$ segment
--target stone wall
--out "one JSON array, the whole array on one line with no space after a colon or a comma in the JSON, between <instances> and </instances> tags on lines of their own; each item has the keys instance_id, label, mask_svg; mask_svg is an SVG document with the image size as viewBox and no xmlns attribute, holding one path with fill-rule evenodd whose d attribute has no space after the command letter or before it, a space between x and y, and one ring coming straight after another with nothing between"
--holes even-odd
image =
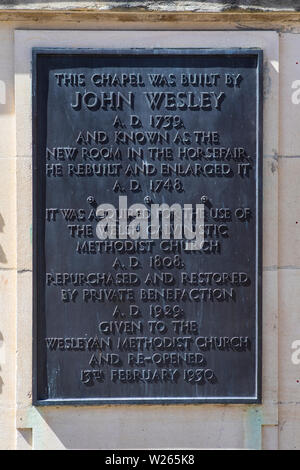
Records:
<instances>
[{"instance_id":1,"label":"stone wall","mask_svg":"<svg viewBox=\"0 0 300 470\"><path fill-rule=\"evenodd\" d=\"M187 2L22 2L2 1L0 17L0 449L125 448L201 448L300 449L300 362L297 347L300 343L299 287L300 283L300 218L299 214L300 142L299 132L300 108L298 91L300 82L300 42L299 13L292 11L300 8L300 2L225 2ZM31 130L30 47L37 46L92 47L101 43L103 47L116 47L120 42L129 46L133 44L181 46L204 44L208 47L233 46L262 47L265 53L264 156L264 182L263 361L263 405L232 405L53 407L35 408L31 402L31 323L32 277L31 201L32 187ZM241 5L256 8L267 8L269 12L236 10ZM55 13L48 11L40 12L39 8L55 9ZM110 4L123 9L109 11ZM98 11L80 10L85 5ZM216 14L214 8L228 10ZM159 33L148 30L166 30Z\"/></svg>"}]
</instances>

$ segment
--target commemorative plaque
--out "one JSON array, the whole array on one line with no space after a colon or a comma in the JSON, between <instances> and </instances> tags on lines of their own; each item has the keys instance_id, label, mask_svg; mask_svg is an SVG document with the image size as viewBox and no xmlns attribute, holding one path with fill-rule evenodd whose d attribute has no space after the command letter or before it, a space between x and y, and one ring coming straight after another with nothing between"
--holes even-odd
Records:
<instances>
[{"instance_id":1,"label":"commemorative plaque","mask_svg":"<svg viewBox=\"0 0 300 470\"><path fill-rule=\"evenodd\" d=\"M261 323L261 233L262 51L255 49L135 49L125 50L59 49L34 49L33 54L33 130L34 226L33 233L34 335L33 376L34 404L171 403L260 403Z\"/></svg>"}]
</instances>

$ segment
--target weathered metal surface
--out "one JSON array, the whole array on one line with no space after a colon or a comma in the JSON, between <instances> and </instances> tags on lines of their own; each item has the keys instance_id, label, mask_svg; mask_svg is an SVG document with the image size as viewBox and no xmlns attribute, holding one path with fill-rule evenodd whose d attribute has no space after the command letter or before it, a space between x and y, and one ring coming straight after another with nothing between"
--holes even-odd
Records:
<instances>
[{"instance_id":1,"label":"weathered metal surface","mask_svg":"<svg viewBox=\"0 0 300 470\"><path fill-rule=\"evenodd\" d=\"M254 49L206 50L59 50L39 49L33 53L34 252L34 404L143 403L260 402L261 223L262 52ZM202 219L196 215L203 209L205 218L204 241L199 250L200 234L197 229ZM177 218L168 219L168 206ZM162 203L163 216L156 211ZM186 245L188 238L198 246ZM193 224L187 214L193 210Z\"/></svg>"}]
</instances>

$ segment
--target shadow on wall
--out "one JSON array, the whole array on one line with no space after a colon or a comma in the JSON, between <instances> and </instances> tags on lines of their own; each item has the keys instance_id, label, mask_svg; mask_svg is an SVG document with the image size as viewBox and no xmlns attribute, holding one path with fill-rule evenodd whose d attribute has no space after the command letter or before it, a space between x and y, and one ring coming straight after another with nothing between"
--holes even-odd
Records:
<instances>
[{"instance_id":1,"label":"shadow on wall","mask_svg":"<svg viewBox=\"0 0 300 470\"><path fill-rule=\"evenodd\" d=\"M223 4L225 10L232 8L247 7L263 9L262 8L268 9L283 10L291 9L296 11L300 11L300 0L253 0L194 0L188 3L202 3L201 8L203 11L207 10L212 12L214 4L220 10ZM67 3L71 4L90 3L97 8L97 3L101 4L105 3L122 4L126 4L127 9L133 1L136 7L138 2L142 6L151 9L151 4L156 5L158 3L154 0L141 1L133 0L108 0L104 1L78 0L55 0L56 4L62 3L66 4ZM7 6L15 6L37 4L51 4L52 0L1 0L1 4ZM162 10L165 3L166 9L176 3L176 1L170 0L164 0L159 2L160 10ZM205 8L205 3L209 4L207 8Z\"/></svg>"},{"instance_id":2,"label":"shadow on wall","mask_svg":"<svg viewBox=\"0 0 300 470\"><path fill-rule=\"evenodd\" d=\"M14 88L13 83L14 69L13 62L10 58L14 56L14 45L11 39L11 34L9 30L4 28L3 30L0 30L0 59L1 63L0 74L0 115L5 115L14 114L15 110L14 95ZM3 4L5 0L0 0L0 11ZM1 130L3 131L2 125ZM6 157L8 155L3 155ZM4 125L5 127L5 120Z\"/></svg>"}]
</instances>

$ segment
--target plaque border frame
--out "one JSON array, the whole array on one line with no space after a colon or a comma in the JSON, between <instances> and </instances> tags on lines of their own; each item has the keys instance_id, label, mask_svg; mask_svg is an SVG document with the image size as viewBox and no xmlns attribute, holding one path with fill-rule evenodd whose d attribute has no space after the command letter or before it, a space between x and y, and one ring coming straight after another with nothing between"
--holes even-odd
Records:
<instances>
[{"instance_id":1,"label":"plaque border frame","mask_svg":"<svg viewBox=\"0 0 300 470\"><path fill-rule=\"evenodd\" d=\"M33 186L32 197L32 243L33 247L32 256L32 281L33 316L32 335L32 406L121 405L168 405L183 404L187 405L200 404L262 404L262 228L262 172L263 150L263 50L257 47L249 48L219 48L215 47L195 48L190 47L186 48L110 48L32 47L32 156L33 160L32 171ZM256 340L256 395L252 397L161 397L149 398L128 397L106 398L84 398L38 399L38 382L37 377L38 365L37 361L38 353L38 336L37 331L39 312L39 297L38 293L40 285L39 272L45 258L38 255L43 252L43 244L39 232L40 224L43 224L43 220L38 218L40 207L39 196L40 188L44 188L44 182L39 174L38 155L36 142L38 117L37 112L37 103L38 99L36 91L37 81L37 63L39 55L123 55L121 54L140 55L223 55L255 56L257 60L256 103L257 114L256 119L256 146L257 152L256 175L256 231L255 288Z\"/></svg>"}]
</instances>

